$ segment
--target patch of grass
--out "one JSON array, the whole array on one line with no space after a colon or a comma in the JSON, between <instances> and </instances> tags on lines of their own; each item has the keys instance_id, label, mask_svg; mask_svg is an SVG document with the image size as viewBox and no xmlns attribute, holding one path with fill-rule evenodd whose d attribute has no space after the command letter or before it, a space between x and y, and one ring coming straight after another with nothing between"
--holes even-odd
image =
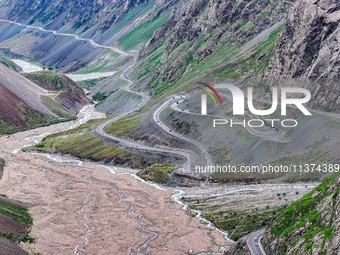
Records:
<instances>
[{"instance_id":1,"label":"patch of grass","mask_svg":"<svg viewBox=\"0 0 340 255\"><path fill-rule=\"evenodd\" d=\"M0 159L0 164L2 168L5 167L6 163L5 165L5 160L1 158Z\"/></svg>"},{"instance_id":2,"label":"patch of grass","mask_svg":"<svg viewBox=\"0 0 340 255\"><path fill-rule=\"evenodd\" d=\"M76 119L74 118L76 117L72 117L65 119L59 119L41 112L35 111L29 108L25 108L24 111L20 111L24 114L25 118L25 121L28 127L26 128L7 122L4 120L0 119L0 135L7 135L22 131L39 127L44 126L46 126L59 123L68 121Z\"/></svg>"},{"instance_id":3,"label":"patch of grass","mask_svg":"<svg viewBox=\"0 0 340 255\"><path fill-rule=\"evenodd\" d=\"M209 73L209 77L218 77L223 79L226 78L239 78L243 76L250 71L255 74L264 72L269 64L271 54L274 50L277 44L277 38L279 33L282 29L284 25L282 25L270 34L267 40L263 42L254 48L253 52L250 56L246 57L239 56L238 58L232 61L228 64L222 67L217 69L210 74ZM264 86L261 83L260 86Z\"/></svg>"},{"instance_id":4,"label":"patch of grass","mask_svg":"<svg viewBox=\"0 0 340 255\"><path fill-rule=\"evenodd\" d=\"M117 91L118 91L118 89L114 91L111 91L110 93L104 92L102 92L98 91L95 95L94 94L92 98L95 102L96 101L99 103L96 106L101 104L102 103L113 94Z\"/></svg>"},{"instance_id":5,"label":"patch of grass","mask_svg":"<svg viewBox=\"0 0 340 255\"><path fill-rule=\"evenodd\" d=\"M111 36L117 33L122 29L129 23L138 16L154 6L155 2L156 1L149 1L151 2L147 2L143 5L141 5L137 8L132 8L127 11L129 12L126 12L120 16L118 20L112 27L113 28L111 32L108 36Z\"/></svg>"},{"instance_id":6,"label":"patch of grass","mask_svg":"<svg viewBox=\"0 0 340 255\"><path fill-rule=\"evenodd\" d=\"M0 63L6 66L6 67L15 71L18 72L19 70L18 66L12 61L6 57L0 55Z\"/></svg>"},{"instance_id":7,"label":"patch of grass","mask_svg":"<svg viewBox=\"0 0 340 255\"><path fill-rule=\"evenodd\" d=\"M335 196L339 192L339 188L336 183L337 178L340 176L339 172L332 177L327 179L312 191L304 196L299 200L293 203L281 212L275 219L270 232L274 234L279 238L285 238L291 236L293 232L305 226L306 230L299 238L302 239L307 250L311 250L313 246L311 240L315 235L320 234L325 239L333 237L334 233L333 229L324 225L321 212L317 209L319 204L325 199L330 196ZM329 189L335 185L335 188ZM335 213L330 211L330 214Z\"/></svg>"},{"instance_id":8,"label":"patch of grass","mask_svg":"<svg viewBox=\"0 0 340 255\"><path fill-rule=\"evenodd\" d=\"M11 123L9 123L4 120L0 119L0 135L7 135L12 134L18 132L24 131L25 130L24 128L17 125L15 125Z\"/></svg>"},{"instance_id":9,"label":"patch of grass","mask_svg":"<svg viewBox=\"0 0 340 255\"><path fill-rule=\"evenodd\" d=\"M68 118L68 119L73 117L73 115L69 113L62 109L58 102L50 96L42 95L40 98L41 102L45 105L54 113L58 116L62 118Z\"/></svg>"},{"instance_id":10,"label":"patch of grass","mask_svg":"<svg viewBox=\"0 0 340 255\"><path fill-rule=\"evenodd\" d=\"M97 83L103 80L107 79L107 77L103 77L101 78L89 80L80 81L76 82L77 84L83 88L88 89L88 90L95 86Z\"/></svg>"},{"instance_id":11,"label":"patch of grass","mask_svg":"<svg viewBox=\"0 0 340 255\"><path fill-rule=\"evenodd\" d=\"M48 90L55 91L65 91L72 85L69 80L65 77L55 72L51 71L37 71L39 72L23 73L22 75L33 82L42 87Z\"/></svg>"},{"instance_id":12,"label":"patch of grass","mask_svg":"<svg viewBox=\"0 0 340 255\"><path fill-rule=\"evenodd\" d=\"M167 164L157 164L146 168L147 169L140 170L137 174L137 175L145 180L152 181L158 183L167 183L170 179L171 172L176 169L176 166L171 165Z\"/></svg>"},{"instance_id":13,"label":"patch of grass","mask_svg":"<svg viewBox=\"0 0 340 255\"><path fill-rule=\"evenodd\" d=\"M76 119L75 115L71 117L66 119L59 119L55 117L51 116L41 112L34 111L30 109L27 109L25 113L25 120L29 127L29 129L30 129L42 126L47 126L64 122L70 121Z\"/></svg>"},{"instance_id":14,"label":"patch of grass","mask_svg":"<svg viewBox=\"0 0 340 255\"><path fill-rule=\"evenodd\" d=\"M144 42L151 38L154 32L159 28L164 25L169 18L171 13L171 10L166 13L159 16L152 20L145 23L139 25L127 34L118 40L119 44L125 49L123 50L128 50L132 49L143 42Z\"/></svg>"},{"instance_id":15,"label":"patch of grass","mask_svg":"<svg viewBox=\"0 0 340 255\"><path fill-rule=\"evenodd\" d=\"M142 157L131 153L106 143L98 138L91 135L90 132L96 128L100 124L108 120L107 118L104 119L92 120L74 129L63 132L50 135L45 138L38 144L30 148L38 151L47 152L59 152L65 154L69 154L84 159L89 159L95 161L103 161L106 163L113 162L122 163L126 163L135 168L144 168L148 162L143 161Z\"/></svg>"},{"instance_id":16,"label":"patch of grass","mask_svg":"<svg viewBox=\"0 0 340 255\"><path fill-rule=\"evenodd\" d=\"M21 207L15 206L11 204L0 201L0 214L11 218L15 221L21 224L26 224L27 228L33 224L33 220L29 214L27 209ZM34 238L30 237L28 231L21 232L16 234L9 232L1 232L1 229L0 231L0 236L8 239L15 243L20 242L27 242L32 243L36 240Z\"/></svg>"},{"instance_id":17,"label":"patch of grass","mask_svg":"<svg viewBox=\"0 0 340 255\"><path fill-rule=\"evenodd\" d=\"M126 117L128 118L124 118L117 121L105 129L107 133L111 134L115 134L117 137L121 137L129 134L133 132L140 124L140 117L130 118L132 117Z\"/></svg>"},{"instance_id":18,"label":"patch of grass","mask_svg":"<svg viewBox=\"0 0 340 255\"><path fill-rule=\"evenodd\" d=\"M152 72L161 62L161 58L163 55L166 48L166 45L162 45L154 50L150 55L140 61L138 64L141 68L141 70L137 75L137 79L140 79L145 76Z\"/></svg>"},{"instance_id":19,"label":"patch of grass","mask_svg":"<svg viewBox=\"0 0 340 255\"><path fill-rule=\"evenodd\" d=\"M7 216L12 218L14 220L19 223L23 223L28 225L32 225L33 221L31 217L28 213L28 210L23 208L19 207L0 201L0 213Z\"/></svg>"},{"instance_id":20,"label":"patch of grass","mask_svg":"<svg viewBox=\"0 0 340 255\"><path fill-rule=\"evenodd\" d=\"M224 230L228 231L230 238L234 240L238 240L244 236L256 230L263 228L268 225L274 214L278 210L271 209L269 210L264 210L260 211L256 210L249 212L242 212L233 210L223 211L218 211L207 213L202 214L202 216L210 221L217 227ZM219 209L217 208L209 207L204 209L206 210Z\"/></svg>"}]
</instances>

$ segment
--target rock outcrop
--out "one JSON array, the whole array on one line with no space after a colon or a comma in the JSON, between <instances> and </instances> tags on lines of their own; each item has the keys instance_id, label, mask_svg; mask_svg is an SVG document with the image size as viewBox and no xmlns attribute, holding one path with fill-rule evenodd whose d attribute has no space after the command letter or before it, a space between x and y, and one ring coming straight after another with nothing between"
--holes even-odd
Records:
<instances>
[{"instance_id":1,"label":"rock outcrop","mask_svg":"<svg viewBox=\"0 0 340 255\"><path fill-rule=\"evenodd\" d=\"M273 68L273 75L296 78L304 77L313 79L328 78L340 78L340 2L336 0L324 0L320 1L312 0L305 1L299 0L294 3L290 9L287 19L286 24L279 37L277 48L275 52L275 58Z\"/></svg>"},{"instance_id":2,"label":"rock outcrop","mask_svg":"<svg viewBox=\"0 0 340 255\"><path fill-rule=\"evenodd\" d=\"M309 106L315 109L336 112L340 110L340 100L338 96L340 92L340 4L339 0L324 0L320 1L312 0L298 0L290 8L285 26L279 37L272 64L272 70L266 73L266 77L271 76L271 85L278 81L293 86L303 86L309 89L312 94L312 99Z\"/></svg>"}]
</instances>

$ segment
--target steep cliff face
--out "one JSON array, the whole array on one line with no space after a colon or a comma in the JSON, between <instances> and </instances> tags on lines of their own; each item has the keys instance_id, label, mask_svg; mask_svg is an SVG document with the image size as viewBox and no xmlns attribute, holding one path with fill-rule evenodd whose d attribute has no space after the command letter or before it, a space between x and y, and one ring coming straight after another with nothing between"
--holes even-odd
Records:
<instances>
[{"instance_id":1,"label":"steep cliff face","mask_svg":"<svg viewBox=\"0 0 340 255\"><path fill-rule=\"evenodd\" d=\"M303 0L298 0L290 8L285 26L278 37L278 42L271 65L271 69L266 72L264 79L269 80L269 84L274 85L280 83L283 85L305 87L311 91L312 98L308 106L320 110L338 112L340 109L340 100L338 96L340 92L340 8L340 2L336 0L325 0L319 1L311 0L307 1Z\"/></svg>"},{"instance_id":2,"label":"steep cliff face","mask_svg":"<svg viewBox=\"0 0 340 255\"><path fill-rule=\"evenodd\" d=\"M320 1L312 0L305 1L299 0L294 3L291 8L288 15L286 24L280 36L275 55L273 74L280 76L296 78L304 77L313 79L326 78L340 78L340 67L339 63L340 59L340 2L336 0L324 0Z\"/></svg>"},{"instance_id":3,"label":"steep cliff face","mask_svg":"<svg viewBox=\"0 0 340 255\"><path fill-rule=\"evenodd\" d=\"M300 255L309 254L339 254L340 250L340 203L339 194L340 186L339 173L337 175L326 180L313 191L292 204L280 213L272 222L269 228L266 230L264 238L265 249L269 255L294 254Z\"/></svg>"}]
</instances>

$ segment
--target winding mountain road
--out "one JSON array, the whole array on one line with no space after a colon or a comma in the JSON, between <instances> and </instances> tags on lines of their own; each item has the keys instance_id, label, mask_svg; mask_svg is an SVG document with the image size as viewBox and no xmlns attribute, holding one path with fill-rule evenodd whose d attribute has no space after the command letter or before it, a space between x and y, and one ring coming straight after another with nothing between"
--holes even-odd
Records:
<instances>
[{"instance_id":1,"label":"winding mountain road","mask_svg":"<svg viewBox=\"0 0 340 255\"><path fill-rule=\"evenodd\" d=\"M45 29L41 27L29 25L24 24L8 20L2 19L0 19L0 22L4 22L17 25L20 26L33 29L37 29L43 32L51 33L57 35L61 36L72 37L77 40L81 41L85 41L89 42L92 46L99 48L108 49L115 51L115 52L125 56L131 56L131 55L115 47L107 46L96 43L93 39L79 37L78 35L57 32L56 30L51 30Z\"/></svg>"},{"instance_id":2,"label":"winding mountain road","mask_svg":"<svg viewBox=\"0 0 340 255\"><path fill-rule=\"evenodd\" d=\"M264 255L266 254L260 242L260 241L264 234L265 229L262 229L260 230L250 234L247 239L247 244L252 254L253 255Z\"/></svg>"},{"instance_id":3,"label":"winding mountain road","mask_svg":"<svg viewBox=\"0 0 340 255\"><path fill-rule=\"evenodd\" d=\"M61 33L55 30L51 30L45 29L41 27L23 24L21 23L8 20L0 19L0 22L4 22L12 24L33 29L37 29L44 32L50 33L61 36L71 37L76 40L89 42L93 46L98 48L109 49L114 51L124 56L130 56L134 58L133 63L127 68L124 71L121 75L120 78L128 83L123 89L128 92L136 94L142 97L143 101L138 105L134 108L129 111L125 112L97 127L98 128L94 131L98 134L103 137L117 141L127 146L143 150L165 153L169 153L181 156L186 158L186 162L183 166L184 171L190 171L190 165L191 159L190 153L181 150L171 149L164 149L149 147L136 142L128 141L114 136L109 134L105 130L105 128L110 125L119 120L132 114L138 110L146 104L150 100L149 96L142 92L134 91L130 87L135 83L126 76L126 75L135 65L137 61L137 57L129 53L123 51L115 47L103 45L97 43L92 39L79 37L78 35L71 34L65 33ZM173 136L181 139L193 144L199 148L205 156L208 165L212 165L212 161L207 151L203 145L191 139L186 138L182 135L174 132L169 132L169 128L164 125L162 128ZM159 108L155 111L160 113ZM164 108L160 107L161 111Z\"/></svg>"},{"instance_id":4,"label":"winding mountain road","mask_svg":"<svg viewBox=\"0 0 340 255\"><path fill-rule=\"evenodd\" d=\"M214 165L213 160L210 156L208 151L204 145L200 143L181 134L175 132L165 125L162 121L160 117L160 113L170 104L175 102L179 100L182 100L186 98L186 96L180 95L178 96L174 96L169 99L166 101L154 112L153 117L154 122L163 129L163 130L179 139L183 140L195 145L198 148L203 152L203 155L207 164L207 166L211 166Z\"/></svg>"}]
</instances>

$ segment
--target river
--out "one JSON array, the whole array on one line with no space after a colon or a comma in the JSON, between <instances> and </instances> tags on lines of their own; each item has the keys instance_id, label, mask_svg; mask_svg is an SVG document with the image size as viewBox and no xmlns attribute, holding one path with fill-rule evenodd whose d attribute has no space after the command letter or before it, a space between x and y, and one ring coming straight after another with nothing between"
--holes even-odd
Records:
<instances>
[{"instance_id":1,"label":"river","mask_svg":"<svg viewBox=\"0 0 340 255\"><path fill-rule=\"evenodd\" d=\"M224 239L224 234L211 227L203 225L197 220L188 215L182 206L172 201L181 202L180 198L183 191L170 189L146 182L136 177L135 170L124 168L104 166L90 162L84 162L67 156L22 152L20 149L41 141L46 135L72 128L91 119L104 117L91 107L86 107L81 111L79 120L75 122L63 123L31 130L0 138L2 146L0 156L6 160L6 166L3 178L0 183L0 192L14 199L35 205L30 210L34 223L31 233L32 237L36 238L36 243L30 244L22 244L24 249L45 254L99 254L133 254L144 254L149 251L155 254L185 254L191 250L195 253L210 254L204 251L214 250L218 254L220 247L231 244Z\"/></svg>"},{"instance_id":2,"label":"river","mask_svg":"<svg viewBox=\"0 0 340 255\"><path fill-rule=\"evenodd\" d=\"M76 82L79 81L90 80L102 78L109 77L115 74L117 72L115 71L111 72L97 72L82 74L64 74L74 81ZM34 72L41 71L44 69L43 68L37 65L27 61L18 59L10 59L21 68L23 73L29 73Z\"/></svg>"}]
</instances>

